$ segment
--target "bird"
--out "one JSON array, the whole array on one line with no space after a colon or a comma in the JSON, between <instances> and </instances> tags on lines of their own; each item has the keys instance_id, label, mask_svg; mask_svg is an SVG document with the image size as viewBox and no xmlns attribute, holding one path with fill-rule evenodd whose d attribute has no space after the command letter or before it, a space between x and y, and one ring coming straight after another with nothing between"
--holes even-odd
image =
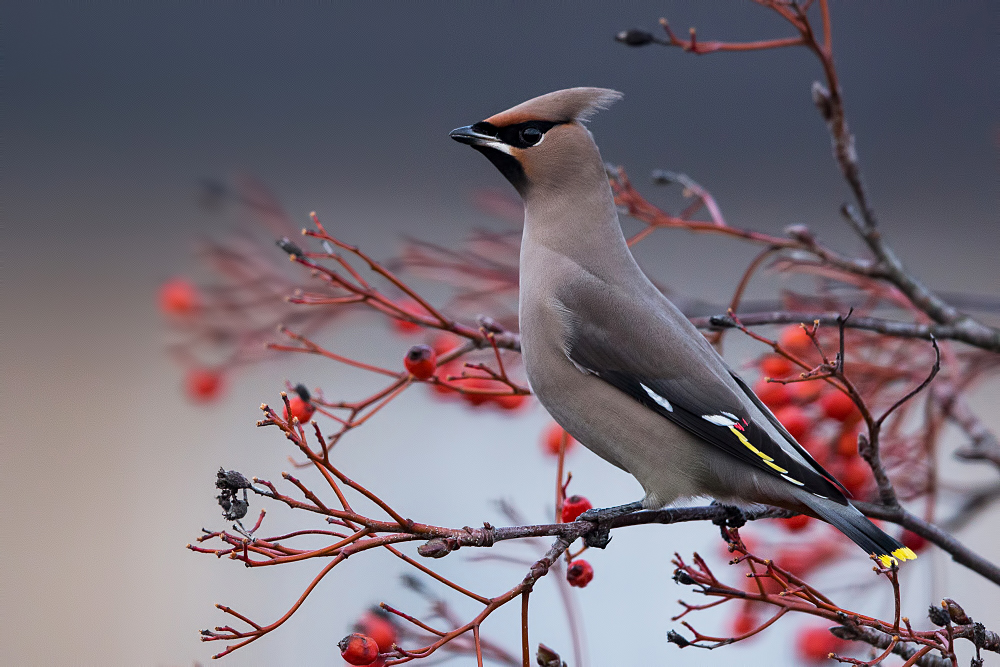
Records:
<instances>
[{"instance_id":1,"label":"bird","mask_svg":"<svg viewBox=\"0 0 1000 667\"><path fill-rule=\"evenodd\" d=\"M521 351L529 385L547 412L572 436L603 459L634 476L645 492L642 500L616 507L589 511L580 518L600 524L612 516L667 506L681 499L707 497L738 510L770 505L817 517L833 525L885 567L917 557L914 552L870 522L848 499L849 491L822 467L797 441L677 307L650 281L635 260L624 237L606 168L586 121L622 97L616 90L578 86L541 95L471 125L452 130L450 137L483 153L521 195L524 211L519 280L519 319ZM606 546L606 539L595 539L595 546Z\"/></svg>"}]
</instances>

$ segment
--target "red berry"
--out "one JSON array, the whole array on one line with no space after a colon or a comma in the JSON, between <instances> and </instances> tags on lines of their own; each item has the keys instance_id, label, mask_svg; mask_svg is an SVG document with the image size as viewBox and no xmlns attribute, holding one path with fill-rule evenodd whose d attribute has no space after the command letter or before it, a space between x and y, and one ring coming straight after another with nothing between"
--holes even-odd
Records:
<instances>
[{"instance_id":1,"label":"red berry","mask_svg":"<svg viewBox=\"0 0 1000 667\"><path fill-rule=\"evenodd\" d=\"M307 424L315 412L315 408L310 402L303 400L298 394L294 394L288 397L288 402L291 409L291 417L298 419L301 424ZM290 421L288 409L284 409L284 420Z\"/></svg>"},{"instance_id":2,"label":"red berry","mask_svg":"<svg viewBox=\"0 0 1000 667\"><path fill-rule=\"evenodd\" d=\"M789 403L791 398L790 392L785 384L769 382L762 380L756 383L753 387L753 391L760 399L764 403L773 410Z\"/></svg>"},{"instance_id":3,"label":"red berry","mask_svg":"<svg viewBox=\"0 0 1000 667\"><path fill-rule=\"evenodd\" d=\"M853 457L846 460L843 465L838 479L852 494L856 496L860 495L867 485L872 476L870 466L860 457Z\"/></svg>"},{"instance_id":4,"label":"red berry","mask_svg":"<svg viewBox=\"0 0 1000 667\"><path fill-rule=\"evenodd\" d=\"M571 586L583 588L587 586L593 578L593 568L586 560L580 559L571 562L567 570L567 581Z\"/></svg>"},{"instance_id":5,"label":"red berry","mask_svg":"<svg viewBox=\"0 0 1000 667\"><path fill-rule=\"evenodd\" d=\"M197 402L208 402L217 399L221 394L223 386L223 377L220 371L202 368L194 368L189 371L185 379L185 386L188 396Z\"/></svg>"},{"instance_id":6,"label":"red berry","mask_svg":"<svg viewBox=\"0 0 1000 667\"><path fill-rule=\"evenodd\" d=\"M915 552L918 552L924 549L929 543L925 538L909 530L904 530L900 540L904 546L909 548Z\"/></svg>"},{"instance_id":7,"label":"red berry","mask_svg":"<svg viewBox=\"0 0 1000 667\"><path fill-rule=\"evenodd\" d=\"M511 411L515 411L525 404L527 396L523 394L511 394L507 395L501 395L494 397L494 401L502 410Z\"/></svg>"},{"instance_id":8,"label":"red berry","mask_svg":"<svg viewBox=\"0 0 1000 667\"><path fill-rule=\"evenodd\" d=\"M857 435L853 430L849 430L840 434L837 440L836 447L837 454L843 457L848 458L858 455L858 440Z\"/></svg>"},{"instance_id":9,"label":"red berry","mask_svg":"<svg viewBox=\"0 0 1000 667\"><path fill-rule=\"evenodd\" d=\"M826 627L813 627L800 629L796 641L796 651L800 658L813 663L818 663L827 660L830 653L835 653L841 650L845 646L846 642L832 635Z\"/></svg>"},{"instance_id":10,"label":"red berry","mask_svg":"<svg viewBox=\"0 0 1000 667\"><path fill-rule=\"evenodd\" d=\"M801 355L815 349L811 339L804 329L798 325L794 325L783 328L778 341L782 348L796 355Z\"/></svg>"},{"instance_id":11,"label":"red berry","mask_svg":"<svg viewBox=\"0 0 1000 667\"><path fill-rule=\"evenodd\" d=\"M812 519L809 516L800 514L789 518L780 519L781 524L788 532L799 532L807 528Z\"/></svg>"},{"instance_id":12,"label":"red berry","mask_svg":"<svg viewBox=\"0 0 1000 667\"><path fill-rule=\"evenodd\" d=\"M384 611L377 607L362 615L355 629L374 640L380 652L388 652L398 639L397 629Z\"/></svg>"},{"instance_id":13,"label":"red berry","mask_svg":"<svg viewBox=\"0 0 1000 667\"><path fill-rule=\"evenodd\" d=\"M421 325L408 319L397 317L393 317L391 321L393 327L397 332L405 335L418 332L422 329ZM395 304L402 311L409 314L420 317L426 314L423 308L414 302L406 301Z\"/></svg>"},{"instance_id":14,"label":"red berry","mask_svg":"<svg viewBox=\"0 0 1000 667\"><path fill-rule=\"evenodd\" d=\"M759 623L758 618L748 608L744 608L733 618L731 628L732 635L736 637L744 635L752 631L758 627Z\"/></svg>"},{"instance_id":15,"label":"red berry","mask_svg":"<svg viewBox=\"0 0 1000 667\"><path fill-rule=\"evenodd\" d=\"M379 652L378 644L370 637L360 633L354 633L342 639L338 645L341 651L342 656L350 665L371 665L377 659Z\"/></svg>"},{"instance_id":16,"label":"red berry","mask_svg":"<svg viewBox=\"0 0 1000 667\"><path fill-rule=\"evenodd\" d=\"M542 442L543 450L547 453L554 456L558 456L560 450L562 439L565 433L566 443L565 450L567 454L575 444L575 440L556 423L552 422L543 433Z\"/></svg>"},{"instance_id":17,"label":"red berry","mask_svg":"<svg viewBox=\"0 0 1000 667\"><path fill-rule=\"evenodd\" d=\"M573 522L584 512L592 509L592 504L587 498L579 495L574 495L564 500L561 515L561 519L563 523Z\"/></svg>"},{"instance_id":18,"label":"red berry","mask_svg":"<svg viewBox=\"0 0 1000 667\"><path fill-rule=\"evenodd\" d=\"M184 317L192 314L200 307L200 295L196 286L191 282L183 278L175 278L168 281L161 286L159 293L159 304L161 312L169 316Z\"/></svg>"},{"instance_id":19,"label":"red berry","mask_svg":"<svg viewBox=\"0 0 1000 667\"><path fill-rule=\"evenodd\" d=\"M796 382L785 385L792 399L799 404L807 404L812 402L820 395L824 383L817 381L805 381L801 382Z\"/></svg>"},{"instance_id":20,"label":"red berry","mask_svg":"<svg viewBox=\"0 0 1000 667\"><path fill-rule=\"evenodd\" d=\"M775 416L797 441L807 434L813 428L813 422L801 408L794 406L785 406L775 411Z\"/></svg>"},{"instance_id":21,"label":"red berry","mask_svg":"<svg viewBox=\"0 0 1000 667\"><path fill-rule=\"evenodd\" d=\"M457 335L446 332L442 332L435 336L431 343L431 345L437 355L440 356L452 350L463 342L463 339Z\"/></svg>"},{"instance_id":22,"label":"red berry","mask_svg":"<svg viewBox=\"0 0 1000 667\"><path fill-rule=\"evenodd\" d=\"M473 406L480 406L493 400L494 396L476 392L485 391L493 391L505 388L507 385L485 378L474 377L475 378L456 381L454 384L470 392L462 394L462 399Z\"/></svg>"},{"instance_id":23,"label":"red berry","mask_svg":"<svg viewBox=\"0 0 1000 667\"><path fill-rule=\"evenodd\" d=\"M823 412L828 418L843 422L853 415L858 409L851 398L843 392L836 390L822 395L819 402Z\"/></svg>"},{"instance_id":24,"label":"red berry","mask_svg":"<svg viewBox=\"0 0 1000 667\"><path fill-rule=\"evenodd\" d=\"M408 351L404 359L404 364L408 372L417 379L422 380L428 379L434 375L436 368L436 352L428 345L421 344L412 346Z\"/></svg>"},{"instance_id":25,"label":"red berry","mask_svg":"<svg viewBox=\"0 0 1000 667\"><path fill-rule=\"evenodd\" d=\"M784 357L777 355L769 355L762 358L759 365L762 373L765 377L780 378L784 378L792 373L795 367L793 363Z\"/></svg>"}]
</instances>

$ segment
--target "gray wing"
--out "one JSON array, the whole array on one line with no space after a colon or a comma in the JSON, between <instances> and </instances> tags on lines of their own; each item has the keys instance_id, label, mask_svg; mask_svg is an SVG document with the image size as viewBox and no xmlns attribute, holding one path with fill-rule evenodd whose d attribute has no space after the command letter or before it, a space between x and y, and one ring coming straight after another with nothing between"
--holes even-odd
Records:
<instances>
[{"instance_id":1,"label":"gray wing","mask_svg":"<svg viewBox=\"0 0 1000 667\"><path fill-rule=\"evenodd\" d=\"M579 369L592 374L640 402L644 406L732 456L756 468L821 497L847 504L842 485L802 448L740 378L733 373L697 330L666 299L634 299L601 289L600 297L587 299L581 290L560 294L567 315L566 354Z\"/></svg>"}]
</instances>

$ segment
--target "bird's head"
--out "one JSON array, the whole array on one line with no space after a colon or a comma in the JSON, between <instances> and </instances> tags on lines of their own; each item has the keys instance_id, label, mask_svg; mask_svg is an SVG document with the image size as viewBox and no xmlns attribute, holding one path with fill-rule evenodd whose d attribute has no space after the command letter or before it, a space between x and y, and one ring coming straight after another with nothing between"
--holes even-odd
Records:
<instances>
[{"instance_id":1,"label":"bird's head","mask_svg":"<svg viewBox=\"0 0 1000 667\"><path fill-rule=\"evenodd\" d=\"M592 184L595 178L606 181L603 164L591 134L582 123L595 113L622 97L621 93L608 89L580 87L556 91L529 100L472 125L455 129L449 134L453 139L469 145L483 153L514 186L524 199L537 192L572 192L575 188Z\"/></svg>"}]
</instances>

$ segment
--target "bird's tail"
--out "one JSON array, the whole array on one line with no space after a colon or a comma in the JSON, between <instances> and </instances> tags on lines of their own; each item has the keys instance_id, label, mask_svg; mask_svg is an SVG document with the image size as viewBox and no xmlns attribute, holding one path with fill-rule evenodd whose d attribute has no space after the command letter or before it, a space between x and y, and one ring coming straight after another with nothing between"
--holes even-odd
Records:
<instances>
[{"instance_id":1,"label":"bird's tail","mask_svg":"<svg viewBox=\"0 0 1000 667\"><path fill-rule=\"evenodd\" d=\"M917 555L912 550L881 530L851 504L842 505L831 500L804 494L799 498L820 517L835 527L868 553L876 557L885 568L892 564L901 561L916 559Z\"/></svg>"}]
</instances>

